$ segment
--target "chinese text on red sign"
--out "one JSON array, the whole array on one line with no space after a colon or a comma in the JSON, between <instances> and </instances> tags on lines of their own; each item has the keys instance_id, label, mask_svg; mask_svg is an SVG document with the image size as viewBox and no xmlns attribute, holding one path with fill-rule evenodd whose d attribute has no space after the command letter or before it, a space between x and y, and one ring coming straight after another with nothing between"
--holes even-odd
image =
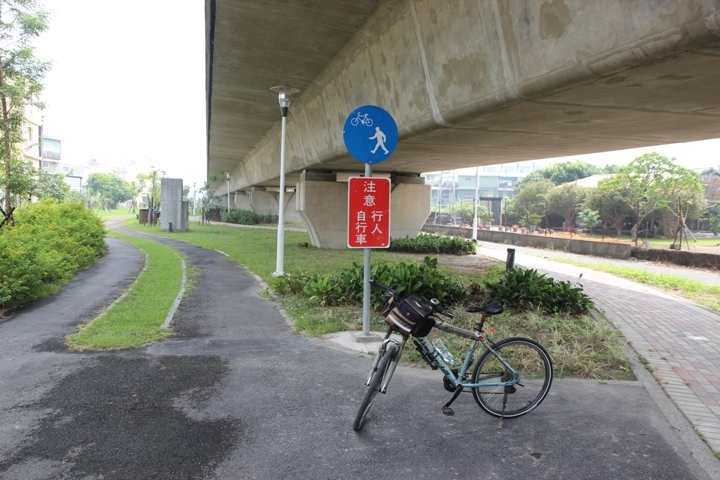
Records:
<instances>
[{"instance_id":1,"label":"chinese text on red sign","mask_svg":"<svg viewBox=\"0 0 720 480\"><path fill-rule=\"evenodd\" d=\"M348 248L388 248L390 243L390 179L386 178L362 177L353 177L349 178L348 243Z\"/></svg>"}]
</instances>

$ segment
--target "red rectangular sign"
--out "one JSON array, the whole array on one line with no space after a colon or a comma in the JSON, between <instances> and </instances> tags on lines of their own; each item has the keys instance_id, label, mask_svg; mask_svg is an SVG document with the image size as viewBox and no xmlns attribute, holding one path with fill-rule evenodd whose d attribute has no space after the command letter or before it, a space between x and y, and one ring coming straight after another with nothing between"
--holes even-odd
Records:
<instances>
[{"instance_id":1,"label":"red rectangular sign","mask_svg":"<svg viewBox=\"0 0 720 480\"><path fill-rule=\"evenodd\" d=\"M389 178L371 177L350 177L348 184L348 248L387 248L390 244L390 189L391 183Z\"/></svg>"}]
</instances>

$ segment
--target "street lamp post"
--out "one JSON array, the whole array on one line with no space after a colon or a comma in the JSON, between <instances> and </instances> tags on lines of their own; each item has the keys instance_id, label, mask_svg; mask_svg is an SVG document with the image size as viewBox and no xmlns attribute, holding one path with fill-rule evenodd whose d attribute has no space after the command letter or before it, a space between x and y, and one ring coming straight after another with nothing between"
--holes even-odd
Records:
<instances>
[{"instance_id":1,"label":"street lamp post","mask_svg":"<svg viewBox=\"0 0 720 480\"><path fill-rule=\"evenodd\" d=\"M228 172L226 172L227 186L227 212L229 212L230 208L230 173Z\"/></svg>"},{"instance_id":2,"label":"street lamp post","mask_svg":"<svg viewBox=\"0 0 720 480\"><path fill-rule=\"evenodd\" d=\"M279 208L277 238L277 247L276 270L273 274L274 277L279 277L284 275L283 267L284 255L284 235L285 183L285 153L286 123L287 115L291 99L291 94L299 93L299 90L286 85L272 87L270 90L277 93L282 117L281 140L280 173L280 181L279 198L278 200Z\"/></svg>"}]
</instances>

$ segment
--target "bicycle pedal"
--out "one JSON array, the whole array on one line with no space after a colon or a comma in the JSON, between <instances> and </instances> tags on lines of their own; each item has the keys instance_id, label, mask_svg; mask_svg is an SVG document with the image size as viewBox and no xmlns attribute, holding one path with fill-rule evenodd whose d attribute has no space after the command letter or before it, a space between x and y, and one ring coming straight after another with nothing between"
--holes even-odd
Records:
<instances>
[{"instance_id":1,"label":"bicycle pedal","mask_svg":"<svg viewBox=\"0 0 720 480\"><path fill-rule=\"evenodd\" d=\"M447 416L453 416L455 412L454 411L452 408L447 406L443 406L441 409L442 413Z\"/></svg>"}]
</instances>

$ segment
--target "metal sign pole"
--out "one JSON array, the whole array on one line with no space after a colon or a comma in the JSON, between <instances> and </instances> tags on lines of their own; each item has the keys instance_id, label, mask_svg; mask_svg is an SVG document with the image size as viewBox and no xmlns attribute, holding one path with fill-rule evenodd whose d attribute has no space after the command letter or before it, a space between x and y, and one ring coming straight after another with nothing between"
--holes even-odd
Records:
<instances>
[{"instance_id":1,"label":"metal sign pole","mask_svg":"<svg viewBox=\"0 0 720 480\"><path fill-rule=\"evenodd\" d=\"M363 268L363 334L355 339L359 342L367 342L373 339L370 333L371 261L371 248L388 248L390 244L390 196L392 191L389 179L383 179L381 204L375 203L376 188L375 181L367 179L372 178L372 164L384 161L393 153L398 143L399 135L396 122L388 112L376 105L365 105L355 109L347 117L343 126L343 140L350 154L355 158L365 164L365 178L360 179L364 190L361 204L367 207L373 206L370 217L365 210L357 210L354 186L358 177L350 177L348 184L348 248L363 248L364 263ZM356 235L354 239L351 234L353 230L353 211L363 223L355 223ZM368 229L370 222L374 228ZM382 229L378 225L385 225Z\"/></svg>"},{"instance_id":2,"label":"metal sign pole","mask_svg":"<svg viewBox=\"0 0 720 480\"><path fill-rule=\"evenodd\" d=\"M363 336L367 337L370 333L370 310L371 304L370 300L371 290L369 282L371 278L371 248L365 248L364 251L363 287ZM365 163L365 177L368 178L372 177L372 164L368 163Z\"/></svg>"}]
</instances>

